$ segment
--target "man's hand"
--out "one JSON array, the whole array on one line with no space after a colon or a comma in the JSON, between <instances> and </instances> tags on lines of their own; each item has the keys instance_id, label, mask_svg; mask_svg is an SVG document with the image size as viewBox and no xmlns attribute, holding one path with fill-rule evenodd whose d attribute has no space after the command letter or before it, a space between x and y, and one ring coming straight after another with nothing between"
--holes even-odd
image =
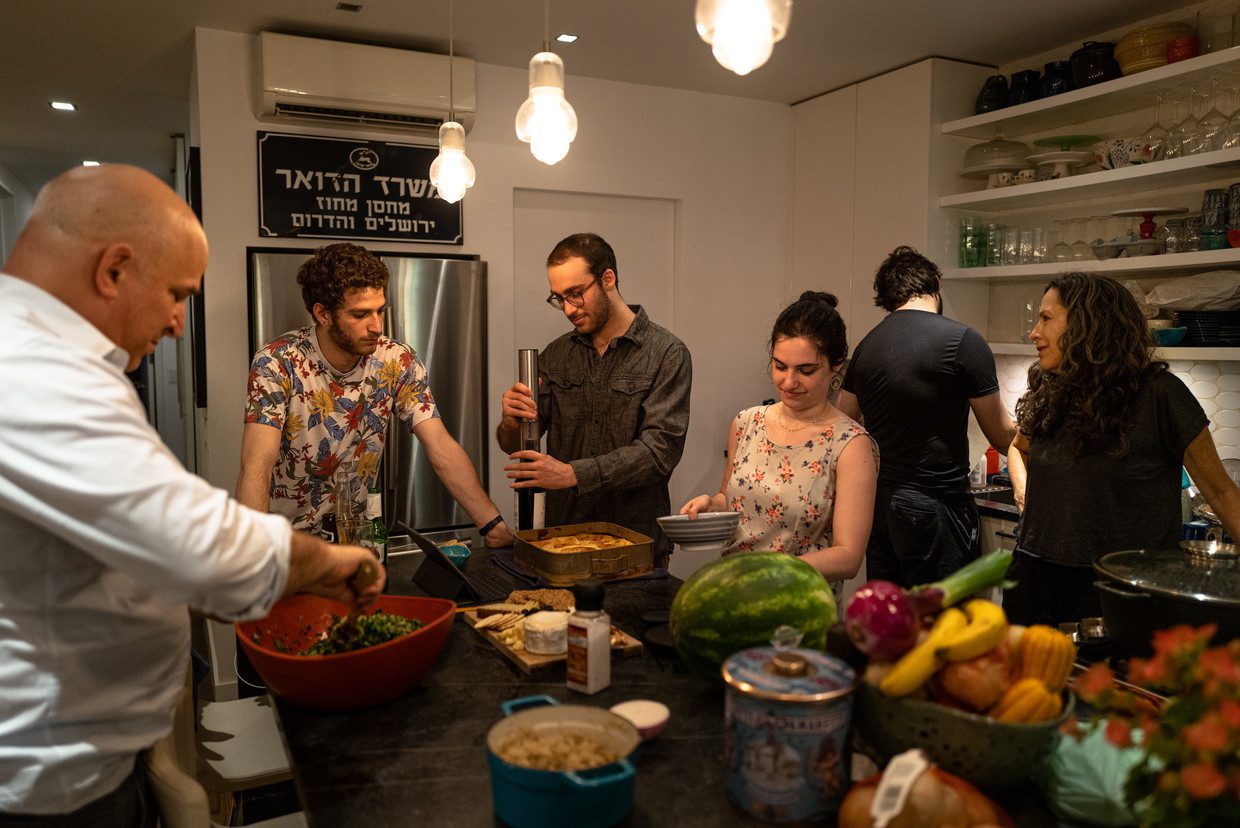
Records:
<instances>
[{"instance_id":1,"label":"man's hand","mask_svg":"<svg viewBox=\"0 0 1240 828\"><path fill-rule=\"evenodd\" d=\"M515 480L511 485L512 489L539 488L554 490L572 488L577 485L577 479L573 467L569 464L561 462L550 456L533 450L520 450L509 455L512 460L520 461L502 467L509 478Z\"/></svg>"},{"instance_id":2,"label":"man's hand","mask_svg":"<svg viewBox=\"0 0 1240 828\"><path fill-rule=\"evenodd\" d=\"M307 592L362 607L371 605L384 588L386 579L384 568L378 565L371 550L358 546L329 544L318 538L296 531L293 535L289 580L284 594Z\"/></svg>"},{"instance_id":3,"label":"man's hand","mask_svg":"<svg viewBox=\"0 0 1240 828\"><path fill-rule=\"evenodd\" d=\"M515 536L505 523L501 522L490 531L484 538L485 543L488 548L502 548L514 545Z\"/></svg>"},{"instance_id":4,"label":"man's hand","mask_svg":"<svg viewBox=\"0 0 1240 828\"><path fill-rule=\"evenodd\" d=\"M502 427L509 431L518 429L522 421L534 421L538 415L537 405L532 395L531 389L523 383L518 382L504 392L502 396Z\"/></svg>"}]
</instances>

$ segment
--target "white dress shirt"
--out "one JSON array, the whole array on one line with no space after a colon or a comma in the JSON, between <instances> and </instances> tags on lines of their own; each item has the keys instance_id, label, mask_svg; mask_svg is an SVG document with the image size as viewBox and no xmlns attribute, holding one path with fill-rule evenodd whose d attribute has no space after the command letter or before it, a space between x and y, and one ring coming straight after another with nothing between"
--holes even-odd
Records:
<instances>
[{"instance_id":1,"label":"white dress shirt","mask_svg":"<svg viewBox=\"0 0 1240 828\"><path fill-rule=\"evenodd\" d=\"M132 770L136 754L167 733L187 669L189 634L187 606L229 620L266 615L287 584L291 527L284 518L252 511L184 469L148 423L134 389L124 374L128 356L71 308L27 282L0 273L0 812L63 814L114 790Z\"/></svg>"}]
</instances>

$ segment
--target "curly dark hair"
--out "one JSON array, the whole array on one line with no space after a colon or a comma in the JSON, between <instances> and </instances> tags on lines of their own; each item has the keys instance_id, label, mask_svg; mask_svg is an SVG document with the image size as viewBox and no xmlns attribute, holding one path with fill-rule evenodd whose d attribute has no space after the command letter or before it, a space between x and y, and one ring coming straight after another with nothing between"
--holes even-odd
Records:
<instances>
[{"instance_id":1,"label":"curly dark hair","mask_svg":"<svg viewBox=\"0 0 1240 828\"><path fill-rule=\"evenodd\" d=\"M915 297L920 295L933 296L940 292L941 272L935 264L916 250L907 246L900 246L893 250L877 270L874 281L875 305L889 312L893 311Z\"/></svg>"},{"instance_id":2,"label":"curly dark hair","mask_svg":"<svg viewBox=\"0 0 1240 828\"><path fill-rule=\"evenodd\" d=\"M825 355L830 366L836 368L844 362L848 354L846 326L837 309L838 301L834 294L818 291L804 291L800 297L781 312L773 327L768 347L770 353L779 339L802 337L813 343L821 354Z\"/></svg>"},{"instance_id":3,"label":"curly dark hair","mask_svg":"<svg viewBox=\"0 0 1240 828\"><path fill-rule=\"evenodd\" d=\"M331 313L343 307L345 294L351 290L369 288L386 290L390 274L385 264L377 257L362 246L349 243L337 243L318 248L299 268L297 276L305 306L312 316L314 304L321 304Z\"/></svg>"},{"instance_id":4,"label":"curly dark hair","mask_svg":"<svg viewBox=\"0 0 1240 828\"><path fill-rule=\"evenodd\" d=\"M616 276L615 285L619 286L619 275L614 250L602 237L594 233L577 233L566 237L556 244L546 260L547 267L559 265L574 257L579 257L585 260L592 275L600 278L610 268Z\"/></svg>"},{"instance_id":5,"label":"curly dark hair","mask_svg":"<svg viewBox=\"0 0 1240 828\"><path fill-rule=\"evenodd\" d=\"M1016 404L1017 425L1030 441L1061 435L1068 449L1079 457L1098 450L1119 457L1129 450L1130 405L1150 376L1167 369L1167 362L1151 359L1152 336L1136 301L1125 287L1111 278L1072 271L1055 277L1045 289L1056 291L1067 312L1066 325L1058 345L1063 361L1053 370L1044 372L1036 362L1028 371L1028 390Z\"/></svg>"}]
</instances>

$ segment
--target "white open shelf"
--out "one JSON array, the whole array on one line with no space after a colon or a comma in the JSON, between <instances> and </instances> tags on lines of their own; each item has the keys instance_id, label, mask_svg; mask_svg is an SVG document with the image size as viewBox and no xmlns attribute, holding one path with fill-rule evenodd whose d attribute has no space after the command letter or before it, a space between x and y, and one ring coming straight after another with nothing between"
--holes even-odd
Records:
<instances>
[{"instance_id":1,"label":"white open shelf","mask_svg":"<svg viewBox=\"0 0 1240 828\"><path fill-rule=\"evenodd\" d=\"M993 139L998 132L1008 136L1029 134L1056 129L1107 116L1153 107L1157 91L1167 92L1169 101L1189 84L1203 84L1230 71L1232 63L1240 59L1240 45L1216 52L1054 96L944 123L941 130L944 134Z\"/></svg>"},{"instance_id":2,"label":"white open shelf","mask_svg":"<svg viewBox=\"0 0 1240 828\"><path fill-rule=\"evenodd\" d=\"M1013 210L1090 198L1121 196L1141 196L1147 202L1149 190L1214 182L1231 171L1240 179L1240 148L1232 148L1110 170L1103 170L1047 181L1022 184L944 196L940 198L940 206L946 208L982 210ZM1169 204L1164 206L1183 206L1191 208L1196 204Z\"/></svg>"},{"instance_id":3,"label":"white open shelf","mask_svg":"<svg viewBox=\"0 0 1240 828\"><path fill-rule=\"evenodd\" d=\"M941 271L945 280L975 280L980 281L1046 279L1063 272L1074 271L1120 275L1180 276L1193 274L1206 269L1240 268L1240 248L1227 248L1219 250L1203 251L1190 253L1166 254L1108 259L1090 259L1034 264L968 268L946 268Z\"/></svg>"},{"instance_id":4,"label":"white open shelf","mask_svg":"<svg viewBox=\"0 0 1240 828\"><path fill-rule=\"evenodd\" d=\"M1155 356L1168 360L1225 361L1240 361L1240 347L1224 347L1202 346L1182 347L1155 347ZM1036 349L1032 343L990 342L990 348L995 355L1036 357Z\"/></svg>"}]
</instances>

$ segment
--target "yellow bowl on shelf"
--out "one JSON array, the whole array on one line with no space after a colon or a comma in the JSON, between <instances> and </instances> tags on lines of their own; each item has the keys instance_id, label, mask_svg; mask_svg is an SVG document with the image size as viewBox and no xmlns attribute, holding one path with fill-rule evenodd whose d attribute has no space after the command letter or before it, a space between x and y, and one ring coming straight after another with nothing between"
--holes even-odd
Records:
<instances>
[{"instance_id":1,"label":"yellow bowl on shelf","mask_svg":"<svg viewBox=\"0 0 1240 828\"><path fill-rule=\"evenodd\" d=\"M1165 22L1136 29L1126 34L1116 45L1114 56L1125 76L1167 64L1166 45L1170 40L1194 35L1194 29L1190 24L1177 22Z\"/></svg>"}]
</instances>

